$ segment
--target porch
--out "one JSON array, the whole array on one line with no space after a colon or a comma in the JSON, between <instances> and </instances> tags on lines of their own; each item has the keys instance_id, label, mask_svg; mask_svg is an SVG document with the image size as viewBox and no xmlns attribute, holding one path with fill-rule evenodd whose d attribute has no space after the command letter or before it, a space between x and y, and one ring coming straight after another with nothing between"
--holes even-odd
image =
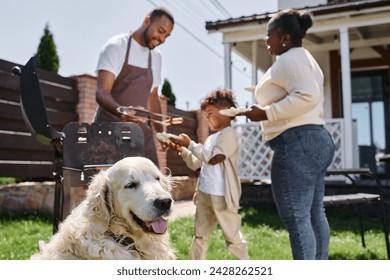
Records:
<instances>
[{"instance_id":1,"label":"porch","mask_svg":"<svg viewBox=\"0 0 390 280\"><path fill-rule=\"evenodd\" d=\"M266 182L270 180L270 171L272 156L273 153L269 146L261 141L261 132L260 123L249 122L247 123L234 124L233 126L239 135L240 147L238 162L238 167L240 178L245 181L261 181ZM326 120L326 127L330 133L336 146L335 155L332 163L329 169L358 168L359 166L359 148L357 143L356 128L353 130L352 143L348 143L346 140L345 120L339 118L337 119L330 119ZM352 166L347 165L348 160L346 148L352 145L353 154L349 160L352 162Z\"/></svg>"},{"instance_id":2,"label":"porch","mask_svg":"<svg viewBox=\"0 0 390 280\"><path fill-rule=\"evenodd\" d=\"M326 121L326 128L330 133L336 146L334 158L327 172L324 203L325 207L337 208L354 206L356 207L362 242L362 246L365 247L363 220L361 208L364 204L364 212L366 215L382 217L383 228L385 237L388 259L390 259L390 242L389 242L387 221L388 211L389 198L390 194L387 180L382 179L382 183L376 174L383 162L378 161L378 165L362 168L359 158L356 130L356 122L352 126L353 135L348 139L352 139L352 144L346 140L344 127L345 127L344 119L331 119ZM275 208L272 196L270 173L273 153L269 146L261 141L261 129L259 123L246 123L242 124L235 124L234 127L239 135L240 146L238 161L238 165L239 175L242 181L242 189L243 193L241 198L240 205L271 208ZM347 159L346 147L353 151L352 158ZM346 162L352 162L354 166L348 166ZM386 188L382 188L385 184Z\"/></svg>"},{"instance_id":3,"label":"porch","mask_svg":"<svg viewBox=\"0 0 390 280\"><path fill-rule=\"evenodd\" d=\"M240 147L237 166L239 174L243 187L243 204L252 205L260 202L269 206L273 204L271 191L269 189L271 182L270 174L273 151L267 144L261 141L261 130L260 123L250 122L233 124L233 127L237 132L239 136L239 143ZM357 141L357 134L356 123L353 122L353 130L352 143L349 143L345 136L346 132L345 128L346 124L344 119L339 118L335 119L326 119L326 126L332 137L336 147L333 161L329 167L329 170L356 169L364 167L369 169L380 178L380 182L384 189L385 203L390 207L390 181L386 173L382 172L387 169L385 167L386 162L377 160L374 166L362 165L360 159L360 154L365 153L365 149L359 148ZM352 187L348 179L341 175L326 177L326 183L327 187L326 192L328 195L348 193L352 192ZM359 191L366 192L371 188L375 187L376 183L375 181L363 176L354 176L357 182ZM347 159L348 155L345 149L352 147L352 158ZM352 162L353 166L348 166L347 162Z\"/></svg>"},{"instance_id":4,"label":"porch","mask_svg":"<svg viewBox=\"0 0 390 280\"><path fill-rule=\"evenodd\" d=\"M330 1L323 5L314 4L310 0L303 9L308 9L313 13L315 21L313 27L309 29L303 43L304 47L313 54L323 71L324 75L324 117L328 118L327 126L335 141L337 148L335 157L331 167L335 169L344 168L369 167L375 174L386 175L390 171L384 162L378 162L377 157L381 154L389 153L390 142L389 117L390 108L389 104L390 35L389 30L390 0L384 1L347 1L342 3ZM225 86L231 88L232 82L232 53L236 53L250 64L252 81L249 91L258 83L260 74L265 72L273 63L275 58L269 55L265 40L267 33L267 24L272 14L266 13L206 23L206 29L211 33L221 33L225 50L224 59ZM255 149L249 145L241 150L246 154L240 165L240 175L244 178L262 180L269 178L270 153L267 147L257 147L263 152L255 153L246 149ZM243 128L239 126L237 130L250 137L260 137L251 127ZM295 9L304 4L296 2ZM290 1L288 5L292 5L296 1Z\"/></svg>"}]
</instances>

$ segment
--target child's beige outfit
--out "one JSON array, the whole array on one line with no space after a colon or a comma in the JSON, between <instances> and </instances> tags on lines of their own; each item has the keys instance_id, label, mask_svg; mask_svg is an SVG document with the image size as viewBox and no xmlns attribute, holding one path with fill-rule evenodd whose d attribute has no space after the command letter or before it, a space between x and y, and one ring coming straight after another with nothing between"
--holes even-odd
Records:
<instances>
[{"instance_id":1,"label":"child's beige outfit","mask_svg":"<svg viewBox=\"0 0 390 280\"><path fill-rule=\"evenodd\" d=\"M247 247L244 239L240 231L241 223L241 218L238 213L239 201L241 194L241 186L236 167L239 146L236 132L231 127L227 127L209 136L206 140L204 145L196 143L192 141L187 149L185 149L180 154L187 166L193 170L201 169L200 175L197 188L198 193L197 198L197 204L194 229L195 235L190 250L190 259L205 259L208 243L209 236L216 227L218 223L222 229L228 250L238 259L248 259ZM219 154L225 155L226 159L221 163L214 165L208 164L209 160Z\"/></svg>"}]
</instances>

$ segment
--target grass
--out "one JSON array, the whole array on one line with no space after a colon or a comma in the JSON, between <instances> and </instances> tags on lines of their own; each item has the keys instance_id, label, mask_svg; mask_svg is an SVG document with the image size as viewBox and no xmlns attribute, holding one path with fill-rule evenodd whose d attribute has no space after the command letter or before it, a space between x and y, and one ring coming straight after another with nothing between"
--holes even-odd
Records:
<instances>
[{"instance_id":1,"label":"grass","mask_svg":"<svg viewBox=\"0 0 390 280\"><path fill-rule=\"evenodd\" d=\"M347 212L329 212L328 216L331 229L331 239L329 259L338 260L373 260L386 259L386 250L381 221L372 219L368 220L364 219L366 248L362 247L360 234L357 231L357 217L353 213ZM287 260L292 259L288 235L275 211L250 208L246 208L241 211L242 221L242 232L248 245L249 254L251 259L280 260ZM172 242L178 251L177 254L178 259L187 259L189 247L191 243L193 230L193 217L188 217L177 220L170 225L170 230ZM225 247L222 231L218 228L211 236L207 259L214 260L229 259L233 259Z\"/></svg>"},{"instance_id":2,"label":"grass","mask_svg":"<svg viewBox=\"0 0 390 280\"><path fill-rule=\"evenodd\" d=\"M9 177L0 177L0 185L13 184L19 181L18 180L17 178Z\"/></svg>"},{"instance_id":3,"label":"grass","mask_svg":"<svg viewBox=\"0 0 390 280\"><path fill-rule=\"evenodd\" d=\"M52 234L52 221L47 218L31 217L19 218L14 219L8 218L4 218L0 220L0 260L19 260L28 259L37 249L37 244L38 240L48 240Z\"/></svg>"},{"instance_id":4,"label":"grass","mask_svg":"<svg viewBox=\"0 0 390 280\"><path fill-rule=\"evenodd\" d=\"M365 235L367 248L362 247L359 233L355 231L357 224L356 216L347 212L339 213L331 211L328 215L331 229L330 259L347 260L354 260L361 259L365 260L386 259L386 251L381 222L377 220L363 220L366 230ZM242 230L248 245L249 254L252 259L281 260L291 259L291 252L287 233L275 211L250 208L243 208L240 213L242 217ZM52 234L52 222L50 218L29 217L20 218L4 218L0 220L0 260L19 260L28 259L37 249L38 240L49 240ZM172 244L177 251L177 259L182 260L188 259L188 252L192 239L194 217L185 217L169 223L169 228ZM217 228L211 236L207 259L215 260L234 259L227 250L221 230Z\"/></svg>"}]
</instances>

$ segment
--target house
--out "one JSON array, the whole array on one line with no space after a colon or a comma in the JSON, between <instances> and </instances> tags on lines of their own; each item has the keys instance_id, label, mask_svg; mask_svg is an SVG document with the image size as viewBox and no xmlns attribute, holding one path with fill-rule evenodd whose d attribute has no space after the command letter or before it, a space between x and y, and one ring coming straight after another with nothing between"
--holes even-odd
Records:
<instances>
[{"instance_id":1,"label":"house","mask_svg":"<svg viewBox=\"0 0 390 280\"><path fill-rule=\"evenodd\" d=\"M325 116L328 127L335 141L337 149L332 168L368 167L377 174L382 176L389 175L390 168L383 163L376 160L379 156L390 152L389 84L390 52L390 0L375 1L373 0L361 1L319 0L278 0L278 9L290 8L310 10L314 16L314 25L308 31L303 43L304 47L312 53L322 68L325 78ZM264 72L272 65L273 58L268 54L264 39L267 33L267 23L273 13L265 13L205 23L209 33L220 32L223 38L225 66L225 87L231 87L232 76L231 65L231 53L235 53L249 62L252 66L252 87L257 84L259 72ZM242 136L243 146L240 165L240 177L250 179L268 178L271 150L262 144L258 145L259 132L258 123L238 124L237 129Z\"/></svg>"}]
</instances>

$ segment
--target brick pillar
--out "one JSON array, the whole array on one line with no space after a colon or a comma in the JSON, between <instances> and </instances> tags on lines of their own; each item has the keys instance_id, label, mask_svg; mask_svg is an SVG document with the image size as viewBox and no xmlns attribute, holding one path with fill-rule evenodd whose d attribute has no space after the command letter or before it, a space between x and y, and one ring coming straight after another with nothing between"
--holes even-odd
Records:
<instances>
[{"instance_id":1,"label":"brick pillar","mask_svg":"<svg viewBox=\"0 0 390 280\"><path fill-rule=\"evenodd\" d=\"M198 125L196 133L197 133L198 141L200 143L204 143L206 139L210 134L210 131L207 122L206 117L204 112L200 110L195 110L196 114Z\"/></svg>"},{"instance_id":2,"label":"brick pillar","mask_svg":"<svg viewBox=\"0 0 390 280\"><path fill-rule=\"evenodd\" d=\"M167 166L167 150L164 151L162 148L161 143L154 136L154 139L156 147L158 160L160 169L165 173ZM168 113L168 98L162 95L159 96L161 107L161 113L167 115Z\"/></svg>"},{"instance_id":3,"label":"brick pillar","mask_svg":"<svg viewBox=\"0 0 390 280\"><path fill-rule=\"evenodd\" d=\"M160 101L162 114L163 114L167 115L168 113L168 104L169 98L165 97L167 96L161 95L160 94L159 99Z\"/></svg>"},{"instance_id":4,"label":"brick pillar","mask_svg":"<svg viewBox=\"0 0 390 280\"><path fill-rule=\"evenodd\" d=\"M83 75L75 76L73 77L78 80L79 102L77 105L77 110L79 117L79 123L92 123L93 117L95 113L97 106L96 97L96 93L97 81L95 76L88 75L87 73Z\"/></svg>"}]
</instances>

